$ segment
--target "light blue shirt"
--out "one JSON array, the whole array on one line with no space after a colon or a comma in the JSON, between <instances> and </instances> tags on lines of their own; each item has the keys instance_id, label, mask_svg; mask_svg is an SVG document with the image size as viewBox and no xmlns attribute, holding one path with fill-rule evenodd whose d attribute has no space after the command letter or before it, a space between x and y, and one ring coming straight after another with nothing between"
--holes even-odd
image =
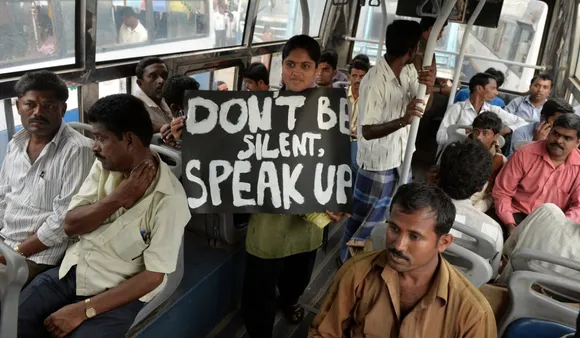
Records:
<instances>
[{"instance_id":1,"label":"light blue shirt","mask_svg":"<svg viewBox=\"0 0 580 338\"><path fill-rule=\"evenodd\" d=\"M519 128L514 131L511 140L511 144L509 148L509 153L505 155L507 156L511 155L515 151L514 146L520 142L524 142L528 143L532 142L534 137L534 133L540 122L534 122L527 125L523 126Z\"/></svg>"},{"instance_id":2,"label":"light blue shirt","mask_svg":"<svg viewBox=\"0 0 580 338\"><path fill-rule=\"evenodd\" d=\"M455 96L454 103L466 101L470 96L469 88L463 88L459 90ZM500 98L496 96L491 102L489 102L491 105L500 107L501 109L505 108L505 102Z\"/></svg>"},{"instance_id":3,"label":"light blue shirt","mask_svg":"<svg viewBox=\"0 0 580 338\"><path fill-rule=\"evenodd\" d=\"M528 96L519 97L513 100L506 106L505 110L530 122L535 122L540 121L540 116L543 106L535 107L531 102Z\"/></svg>"}]
</instances>

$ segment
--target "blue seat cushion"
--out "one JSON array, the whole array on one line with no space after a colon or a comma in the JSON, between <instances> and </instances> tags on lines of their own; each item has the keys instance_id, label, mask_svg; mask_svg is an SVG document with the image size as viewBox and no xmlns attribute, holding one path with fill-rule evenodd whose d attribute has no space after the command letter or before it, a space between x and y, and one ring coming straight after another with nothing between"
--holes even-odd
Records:
<instances>
[{"instance_id":1,"label":"blue seat cushion","mask_svg":"<svg viewBox=\"0 0 580 338\"><path fill-rule=\"evenodd\" d=\"M575 332L575 329L558 323L542 320L530 318L521 318L511 323L502 338L521 338L525 337L550 338L558 338L566 334Z\"/></svg>"}]
</instances>

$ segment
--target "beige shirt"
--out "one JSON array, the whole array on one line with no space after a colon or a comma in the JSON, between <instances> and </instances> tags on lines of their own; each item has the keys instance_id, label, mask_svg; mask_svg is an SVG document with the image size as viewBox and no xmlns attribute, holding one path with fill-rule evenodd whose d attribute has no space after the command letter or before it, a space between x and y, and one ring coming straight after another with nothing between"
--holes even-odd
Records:
<instances>
[{"instance_id":1,"label":"beige shirt","mask_svg":"<svg viewBox=\"0 0 580 338\"><path fill-rule=\"evenodd\" d=\"M352 141L356 141L358 117L358 97L356 100L352 92L352 87L349 86L347 93L348 103L349 108L350 128L351 139Z\"/></svg>"},{"instance_id":2,"label":"beige shirt","mask_svg":"<svg viewBox=\"0 0 580 338\"><path fill-rule=\"evenodd\" d=\"M162 124L162 125L167 124L171 122L173 117L171 111L169 107L166 103L164 99L161 102L161 106L159 106L150 98L138 87L135 96L144 102L146 108L153 123Z\"/></svg>"},{"instance_id":3,"label":"beige shirt","mask_svg":"<svg viewBox=\"0 0 580 338\"><path fill-rule=\"evenodd\" d=\"M63 278L76 264L76 295L81 296L92 296L113 288L144 270L168 274L175 271L184 229L190 218L190 213L183 187L165 163L161 162L158 155L154 153L160 162L159 170L155 179L142 198L135 206L129 209L121 208L93 232L79 236L79 240L67 249L58 277ZM113 192L122 180L122 174L103 169L101 162L96 161L77 195L72 198L69 210L85 205L93 204ZM166 282L165 277L163 282L154 290L139 299L144 302L150 301L164 286Z\"/></svg>"},{"instance_id":4,"label":"beige shirt","mask_svg":"<svg viewBox=\"0 0 580 338\"><path fill-rule=\"evenodd\" d=\"M464 276L441 257L439 266L432 287L423 298L405 317L401 319L400 298L400 290L398 273L387 265L387 250L382 250L356 256L347 262L339 271L335 277L334 282L320 311L313 323L308 337L341 338L347 332L354 338L436 337L455 338L497 338L497 330L494 315L489 304L482 294Z\"/></svg>"}]
</instances>

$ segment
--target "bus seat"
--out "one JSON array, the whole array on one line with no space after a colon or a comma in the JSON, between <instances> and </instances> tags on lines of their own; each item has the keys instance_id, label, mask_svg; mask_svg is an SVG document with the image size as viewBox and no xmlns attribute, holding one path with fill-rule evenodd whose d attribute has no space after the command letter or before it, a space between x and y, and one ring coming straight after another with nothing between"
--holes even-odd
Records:
<instances>
[{"instance_id":1,"label":"bus seat","mask_svg":"<svg viewBox=\"0 0 580 338\"><path fill-rule=\"evenodd\" d=\"M472 126L460 125L452 125L448 127L447 132L447 144L457 141L460 141L466 138L465 130L468 130L472 128ZM506 141L504 137L500 135L498 139L498 144L501 149L505 146Z\"/></svg>"},{"instance_id":2,"label":"bus seat","mask_svg":"<svg viewBox=\"0 0 580 338\"><path fill-rule=\"evenodd\" d=\"M455 243L453 243L443 254L444 257L470 280L476 287L480 287L492 278L493 271L489 262L484 258L468 249L462 247ZM373 250L381 250L386 249L386 224L378 224L373 229L371 233L371 238Z\"/></svg>"},{"instance_id":3,"label":"bus seat","mask_svg":"<svg viewBox=\"0 0 580 338\"><path fill-rule=\"evenodd\" d=\"M570 328L575 328L578 313L578 309L567 305L531 289L534 284L548 285L560 289L565 289L574 292L580 292L580 282L564 277L552 274L546 274L529 271L516 271L511 276L508 283L508 290L510 297L510 303L506 314L499 322L498 337L559 337L558 333L562 331L562 324ZM554 333L547 335L537 335L540 330L549 330ZM525 334L533 331L533 334Z\"/></svg>"},{"instance_id":4,"label":"bus seat","mask_svg":"<svg viewBox=\"0 0 580 338\"><path fill-rule=\"evenodd\" d=\"M92 133L93 129L91 125L83 123L77 122L68 122L68 125L74 129L80 132L86 131Z\"/></svg>"},{"instance_id":5,"label":"bus seat","mask_svg":"<svg viewBox=\"0 0 580 338\"><path fill-rule=\"evenodd\" d=\"M182 173L182 167L181 152L178 151L165 146L159 146L151 143L150 148L159 154L168 165L174 175L179 179ZM174 163L167 163L172 162Z\"/></svg>"},{"instance_id":6,"label":"bus seat","mask_svg":"<svg viewBox=\"0 0 580 338\"><path fill-rule=\"evenodd\" d=\"M538 264L538 262L543 262L552 264L580 272L580 263L560 256L532 249L521 248L514 251L511 256L506 269L510 269L512 273L518 271L529 271L541 273L554 276L559 276L565 278L571 278L558 273L542 265ZM542 285L542 287L546 293L560 300L569 302L580 303L580 289L571 290L567 289L561 289Z\"/></svg>"},{"instance_id":7,"label":"bus seat","mask_svg":"<svg viewBox=\"0 0 580 338\"><path fill-rule=\"evenodd\" d=\"M460 246L465 248L475 253L489 262L492 269L492 278L496 278L499 273L499 268L501 260L501 248L496 248L496 241L486 234L473 228L459 222L455 221L452 228L453 230L458 231L474 239L458 238L454 238L454 243L456 243Z\"/></svg>"},{"instance_id":8,"label":"bus seat","mask_svg":"<svg viewBox=\"0 0 580 338\"><path fill-rule=\"evenodd\" d=\"M158 294L140 310L135 319L131 327L133 327L143 320L164 303L173 294L180 284L184 274L184 240L182 237L182 242L180 248L178 259L175 271L172 273L167 275L167 280L166 284L159 294Z\"/></svg>"},{"instance_id":9,"label":"bus seat","mask_svg":"<svg viewBox=\"0 0 580 338\"><path fill-rule=\"evenodd\" d=\"M538 337L551 337L558 338L564 335L576 332L573 328L557 323L529 318L523 318L515 321L510 325L502 337L505 338Z\"/></svg>"},{"instance_id":10,"label":"bus seat","mask_svg":"<svg viewBox=\"0 0 580 338\"><path fill-rule=\"evenodd\" d=\"M18 311L20 292L28 277L28 268L24 257L17 253L0 239L0 253L5 257L7 264L5 265L0 264L0 338L17 338Z\"/></svg>"},{"instance_id":11,"label":"bus seat","mask_svg":"<svg viewBox=\"0 0 580 338\"><path fill-rule=\"evenodd\" d=\"M160 145L164 144L163 139L161 133L155 133L152 138L151 140L151 144L156 145Z\"/></svg>"}]
</instances>

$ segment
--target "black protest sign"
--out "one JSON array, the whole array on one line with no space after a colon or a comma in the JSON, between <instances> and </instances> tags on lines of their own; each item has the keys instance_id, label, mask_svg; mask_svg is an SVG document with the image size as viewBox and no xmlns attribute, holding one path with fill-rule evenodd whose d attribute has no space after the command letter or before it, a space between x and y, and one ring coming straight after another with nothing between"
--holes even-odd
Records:
<instances>
[{"instance_id":1,"label":"black protest sign","mask_svg":"<svg viewBox=\"0 0 580 338\"><path fill-rule=\"evenodd\" d=\"M183 162L183 181L192 213L250 213L259 212L285 214L300 214L327 210L350 212L352 189L352 176L350 168L350 148L348 108L344 90L316 88L299 93L285 91L279 92L241 92L187 91L186 96L187 119L183 134L182 156Z\"/></svg>"}]
</instances>

